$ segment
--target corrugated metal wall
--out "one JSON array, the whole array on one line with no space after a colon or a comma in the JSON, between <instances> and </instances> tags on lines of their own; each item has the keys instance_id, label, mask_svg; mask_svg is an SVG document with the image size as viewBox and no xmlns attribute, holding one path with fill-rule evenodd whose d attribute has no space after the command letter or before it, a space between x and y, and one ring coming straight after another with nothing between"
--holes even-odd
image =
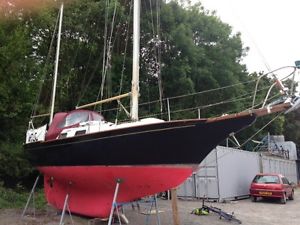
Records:
<instances>
[{"instance_id":1,"label":"corrugated metal wall","mask_svg":"<svg viewBox=\"0 0 300 225\"><path fill-rule=\"evenodd\" d=\"M205 197L218 200L238 198L239 197L249 195L249 187L255 174L262 172L267 172L280 173L286 176L291 181L297 183L297 170L295 161L266 156L263 156L259 153L240 150L218 146L204 159L200 165L200 169L183 184L178 189L178 196L183 197L193 197L200 198Z\"/></svg>"},{"instance_id":2,"label":"corrugated metal wall","mask_svg":"<svg viewBox=\"0 0 300 225\"><path fill-rule=\"evenodd\" d=\"M263 156L262 158L263 172L266 173L280 173L287 177L291 182L297 183L297 174L296 161L282 159L278 158Z\"/></svg>"}]
</instances>

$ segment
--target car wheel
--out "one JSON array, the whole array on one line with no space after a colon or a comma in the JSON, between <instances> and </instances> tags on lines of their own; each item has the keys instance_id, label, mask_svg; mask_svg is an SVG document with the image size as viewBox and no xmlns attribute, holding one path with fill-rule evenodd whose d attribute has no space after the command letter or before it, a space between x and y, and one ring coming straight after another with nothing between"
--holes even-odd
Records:
<instances>
[{"instance_id":1,"label":"car wheel","mask_svg":"<svg viewBox=\"0 0 300 225\"><path fill-rule=\"evenodd\" d=\"M257 201L257 197L253 196L251 196L251 200L252 202L256 202Z\"/></svg>"},{"instance_id":2,"label":"car wheel","mask_svg":"<svg viewBox=\"0 0 300 225\"><path fill-rule=\"evenodd\" d=\"M294 200L294 189L291 193L290 197L289 195L289 200Z\"/></svg>"},{"instance_id":3,"label":"car wheel","mask_svg":"<svg viewBox=\"0 0 300 225\"><path fill-rule=\"evenodd\" d=\"M281 198L281 202L282 204L286 204L287 200L286 195L286 193L283 193L283 196Z\"/></svg>"}]
</instances>

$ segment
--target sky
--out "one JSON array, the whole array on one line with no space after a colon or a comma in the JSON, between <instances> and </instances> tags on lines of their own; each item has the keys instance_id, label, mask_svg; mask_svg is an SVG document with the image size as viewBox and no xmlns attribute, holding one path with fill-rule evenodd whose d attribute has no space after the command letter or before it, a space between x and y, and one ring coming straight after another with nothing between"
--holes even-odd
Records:
<instances>
[{"instance_id":1,"label":"sky","mask_svg":"<svg viewBox=\"0 0 300 225\"><path fill-rule=\"evenodd\" d=\"M200 0L205 9L212 10L216 10L218 17L224 22L233 27L233 32L241 32L244 46L250 47L250 51L243 61L247 66L249 72L261 71L268 72L283 66L287 66L294 65L295 60L300 60L300 0L213 0Z\"/></svg>"}]
</instances>

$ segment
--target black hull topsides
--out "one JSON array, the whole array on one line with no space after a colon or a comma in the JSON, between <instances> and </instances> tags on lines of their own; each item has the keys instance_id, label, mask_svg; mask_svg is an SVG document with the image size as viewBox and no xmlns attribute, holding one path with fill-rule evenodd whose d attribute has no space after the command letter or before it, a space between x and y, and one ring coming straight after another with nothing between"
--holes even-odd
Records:
<instances>
[{"instance_id":1,"label":"black hull topsides","mask_svg":"<svg viewBox=\"0 0 300 225\"><path fill-rule=\"evenodd\" d=\"M34 166L67 166L98 165L153 165L176 164L199 164L207 155L212 150L230 134L236 132L249 125L255 120L256 115L250 115L246 116L236 117L214 120L191 120L164 122L153 124L132 127L88 134L74 137L26 144L24 147L29 156L30 160Z\"/></svg>"}]
</instances>

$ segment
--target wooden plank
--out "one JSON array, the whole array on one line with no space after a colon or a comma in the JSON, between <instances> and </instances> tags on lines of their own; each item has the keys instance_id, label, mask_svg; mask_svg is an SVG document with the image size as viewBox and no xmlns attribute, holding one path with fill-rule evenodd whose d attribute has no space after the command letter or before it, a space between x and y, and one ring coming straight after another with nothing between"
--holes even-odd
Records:
<instances>
[{"instance_id":1,"label":"wooden plank","mask_svg":"<svg viewBox=\"0 0 300 225\"><path fill-rule=\"evenodd\" d=\"M119 100L119 99L127 97L131 95L131 92L128 93L117 96L115 96L110 98L95 102L80 106L77 106L76 109L80 109L90 107L96 105L105 103L110 102L115 100Z\"/></svg>"},{"instance_id":2,"label":"wooden plank","mask_svg":"<svg viewBox=\"0 0 300 225\"><path fill-rule=\"evenodd\" d=\"M180 222L178 212L177 197L177 189L175 188L173 189L171 189L171 195L172 207L173 219L174 225L180 225Z\"/></svg>"}]
</instances>

